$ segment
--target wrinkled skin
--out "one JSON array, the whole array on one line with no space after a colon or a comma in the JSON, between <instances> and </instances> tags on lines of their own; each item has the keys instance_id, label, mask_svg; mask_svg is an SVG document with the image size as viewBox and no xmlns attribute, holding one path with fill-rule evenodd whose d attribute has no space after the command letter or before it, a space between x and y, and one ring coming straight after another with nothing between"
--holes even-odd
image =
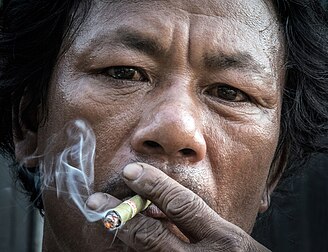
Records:
<instances>
[{"instance_id":1,"label":"wrinkled skin","mask_svg":"<svg viewBox=\"0 0 328 252\"><path fill-rule=\"evenodd\" d=\"M268 195L274 187L267 187L268 175L278 140L284 71L283 67L284 51L282 37L273 7L268 3L260 0L216 1L177 0L173 1L117 1L111 4L104 1L95 1L88 17L74 41L55 67L48 98L49 113L47 123L32 134L27 134L28 138L37 137L33 147L41 154L50 136L61 130L67 121L78 118L87 119L95 133L97 142L95 167L95 194L88 200L89 208L113 207L123 199L136 193L147 197L162 210L171 221L139 215L120 230L110 251L129 251L128 247L141 251L259 251L266 250L248 235L251 231L258 213L266 210L268 206ZM98 223L89 223L75 210L57 197L54 192L46 191L43 195L45 211L44 251L101 251L109 248L112 238ZM142 176L135 180L130 179L140 165L127 165L136 161L143 162ZM25 144L17 143L17 151L24 153Z\"/></svg>"}]
</instances>

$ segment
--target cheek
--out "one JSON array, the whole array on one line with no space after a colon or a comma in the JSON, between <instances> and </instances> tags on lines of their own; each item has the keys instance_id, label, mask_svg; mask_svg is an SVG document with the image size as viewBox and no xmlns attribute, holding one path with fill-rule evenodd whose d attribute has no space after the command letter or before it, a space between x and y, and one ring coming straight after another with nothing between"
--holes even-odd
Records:
<instances>
[{"instance_id":1,"label":"cheek","mask_svg":"<svg viewBox=\"0 0 328 252\"><path fill-rule=\"evenodd\" d=\"M216 186L212 193L216 196L216 210L226 219L238 225L245 230L250 230L258 211L262 195L265 188L270 167L276 148L279 133L278 120L255 120L253 121L236 122L226 121L216 122L217 127L209 129L207 141L208 146L215 146L212 148L208 148L208 154L210 161ZM279 113L275 112L271 114L271 118L279 118Z\"/></svg>"},{"instance_id":2,"label":"cheek","mask_svg":"<svg viewBox=\"0 0 328 252\"><path fill-rule=\"evenodd\" d=\"M140 115L139 106L142 94L137 93L132 96L117 95L101 85L89 78L82 77L78 77L62 74L59 77L54 79L51 86L52 88L49 99L49 120L48 124L60 130L61 126L71 120L80 119L84 119L90 124L96 135L97 145L101 151L106 145L106 148L115 149L120 141L136 124Z\"/></svg>"},{"instance_id":3,"label":"cheek","mask_svg":"<svg viewBox=\"0 0 328 252\"><path fill-rule=\"evenodd\" d=\"M49 94L49 110L47 122L44 127L39 129L39 135L40 151L45 149L47 143L50 136L63 130L65 124L72 120L81 119L86 120L94 131L96 139L96 150L95 167L98 167L95 171L95 181L97 186L99 180L103 180L102 177L109 177L110 173L114 172L109 165L109 160L115 158L122 161L130 151L124 148L128 142L127 136L131 134L139 120L140 116L140 103L143 91L137 92L132 96L126 96L114 95L105 88L86 78L74 78L64 73L58 76L54 76ZM119 149L124 149L123 153L117 153ZM58 146L58 150L65 148ZM64 139L62 145L66 144Z\"/></svg>"}]
</instances>

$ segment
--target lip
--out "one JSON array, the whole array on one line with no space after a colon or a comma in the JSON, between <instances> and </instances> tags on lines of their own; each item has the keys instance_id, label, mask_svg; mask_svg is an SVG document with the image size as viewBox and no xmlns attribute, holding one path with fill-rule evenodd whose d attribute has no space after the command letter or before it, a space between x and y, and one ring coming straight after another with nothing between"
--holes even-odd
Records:
<instances>
[{"instance_id":1,"label":"lip","mask_svg":"<svg viewBox=\"0 0 328 252\"><path fill-rule=\"evenodd\" d=\"M168 218L166 216L156 205L152 204L143 212L146 216L158 219L164 219Z\"/></svg>"}]
</instances>

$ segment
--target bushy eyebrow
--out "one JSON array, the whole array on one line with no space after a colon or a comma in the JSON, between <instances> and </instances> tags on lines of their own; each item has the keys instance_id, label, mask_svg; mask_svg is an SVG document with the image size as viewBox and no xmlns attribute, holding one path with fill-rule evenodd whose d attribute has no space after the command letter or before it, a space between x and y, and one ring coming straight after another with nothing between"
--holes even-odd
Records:
<instances>
[{"instance_id":1,"label":"bushy eyebrow","mask_svg":"<svg viewBox=\"0 0 328 252\"><path fill-rule=\"evenodd\" d=\"M128 28L122 28L118 29L115 35L115 42L121 43L122 44L127 47L148 55L155 58L164 57L167 52L167 49L159 43L156 39L137 32Z\"/></svg>"},{"instance_id":2,"label":"bushy eyebrow","mask_svg":"<svg viewBox=\"0 0 328 252\"><path fill-rule=\"evenodd\" d=\"M206 68L212 70L226 70L230 69L249 70L256 73L263 73L264 68L266 67L262 65L255 60L250 54L242 52L238 52L229 54L225 54L221 52L214 54L207 54L203 57L203 61Z\"/></svg>"}]
</instances>

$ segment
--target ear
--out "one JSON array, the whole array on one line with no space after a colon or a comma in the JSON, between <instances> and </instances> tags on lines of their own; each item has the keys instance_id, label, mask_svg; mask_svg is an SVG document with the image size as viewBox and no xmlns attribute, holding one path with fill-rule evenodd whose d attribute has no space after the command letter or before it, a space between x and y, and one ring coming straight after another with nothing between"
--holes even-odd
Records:
<instances>
[{"instance_id":1,"label":"ear","mask_svg":"<svg viewBox=\"0 0 328 252\"><path fill-rule=\"evenodd\" d=\"M271 195L274 190L278 184L279 181L282 175L284 170L287 163L288 153L286 150L286 146L281 149L281 150L279 155L275 162L272 163L269 176L268 177L267 184L264 191L263 192L261 199L259 210L258 212L260 213L264 213L269 208L271 200Z\"/></svg>"},{"instance_id":2,"label":"ear","mask_svg":"<svg viewBox=\"0 0 328 252\"><path fill-rule=\"evenodd\" d=\"M26 167L35 167L38 165L38 161L36 157L33 158L35 155L37 147L37 134L34 132L24 129L26 130L23 130L22 138L18 139L19 138L14 137L15 152L16 160L20 163L24 165Z\"/></svg>"},{"instance_id":3,"label":"ear","mask_svg":"<svg viewBox=\"0 0 328 252\"><path fill-rule=\"evenodd\" d=\"M264 213L269 208L271 200L271 194L276 186L277 183L276 182L274 186L266 187L262 195L260 205L258 212L260 213Z\"/></svg>"},{"instance_id":4,"label":"ear","mask_svg":"<svg viewBox=\"0 0 328 252\"><path fill-rule=\"evenodd\" d=\"M35 157L36 152L37 148L37 122L38 106L33 106L33 100L29 99L27 95L24 95L21 100L18 106L14 106L12 112L12 121L13 139L14 143L16 160L20 163L27 167L35 167L38 165L38 161Z\"/></svg>"}]
</instances>

